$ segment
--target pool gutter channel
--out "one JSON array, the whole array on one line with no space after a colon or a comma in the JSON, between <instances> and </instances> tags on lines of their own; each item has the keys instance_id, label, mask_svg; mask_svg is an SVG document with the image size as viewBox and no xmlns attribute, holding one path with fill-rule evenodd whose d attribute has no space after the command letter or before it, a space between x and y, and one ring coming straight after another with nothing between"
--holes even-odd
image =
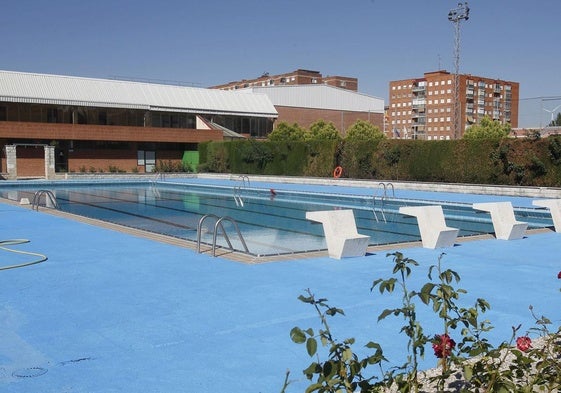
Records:
<instances>
[{"instance_id":1,"label":"pool gutter channel","mask_svg":"<svg viewBox=\"0 0 561 393\"><path fill-rule=\"evenodd\" d=\"M195 241L156 233L122 225L88 217L78 215L50 208L42 208L39 212L65 218L142 238L191 250L196 252L197 246ZM322 250L308 251L271 255L259 255L241 252L222 247L216 247L216 257L247 264L254 264L272 262L324 257L328 256L328 250ZM367 255L382 251L387 251L417 247L422 247L422 242L420 241L375 245L367 247ZM495 236L491 234L480 234L458 237L455 242L459 244L470 241L495 239ZM528 229L525 235L532 235L541 233L552 232L552 228L545 228ZM12 205L23 207L31 210L31 206L20 205L17 201L1 198L2 202ZM212 246L205 243L205 250L201 253L210 255L212 251Z\"/></svg>"}]
</instances>

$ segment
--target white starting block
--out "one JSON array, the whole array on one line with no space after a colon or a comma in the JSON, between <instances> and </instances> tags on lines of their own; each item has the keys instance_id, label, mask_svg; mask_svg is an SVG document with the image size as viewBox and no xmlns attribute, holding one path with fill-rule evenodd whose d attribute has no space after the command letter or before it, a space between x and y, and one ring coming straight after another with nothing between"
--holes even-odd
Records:
<instances>
[{"instance_id":1,"label":"white starting block","mask_svg":"<svg viewBox=\"0 0 561 393\"><path fill-rule=\"evenodd\" d=\"M322 223L326 240L329 256L336 259L351 257L364 256L368 247L370 236L358 234L355 220L353 210L330 210L328 211L318 211L306 212L306 219L313 221Z\"/></svg>"},{"instance_id":2,"label":"white starting block","mask_svg":"<svg viewBox=\"0 0 561 393\"><path fill-rule=\"evenodd\" d=\"M478 203L473 204L473 208L477 210L490 212L496 238L504 240L513 240L522 238L524 236L528 223L522 222L516 220L511 202L500 202Z\"/></svg>"},{"instance_id":3,"label":"white starting block","mask_svg":"<svg viewBox=\"0 0 561 393\"><path fill-rule=\"evenodd\" d=\"M453 246L458 234L459 230L458 228L447 227L441 205L430 205L428 206L403 206L399 208L399 212L403 214L416 217L422 241L423 247L433 249Z\"/></svg>"},{"instance_id":4,"label":"white starting block","mask_svg":"<svg viewBox=\"0 0 561 393\"><path fill-rule=\"evenodd\" d=\"M534 200L532 205L548 208L550 211L554 225L555 231L559 233L561 230L561 199L546 199L542 200Z\"/></svg>"}]
</instances>

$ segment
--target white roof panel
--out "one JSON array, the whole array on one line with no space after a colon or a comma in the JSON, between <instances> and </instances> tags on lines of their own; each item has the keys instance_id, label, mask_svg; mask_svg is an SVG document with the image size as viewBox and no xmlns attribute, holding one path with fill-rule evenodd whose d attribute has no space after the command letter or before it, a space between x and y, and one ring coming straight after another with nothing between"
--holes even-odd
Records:
<instances>
[{"instance_id":1,"label":"white roof panel","mask_svg":"<svg viewBox=\"0 0 561 393\"><path fill-rule=\"evenodd\" d=\"M307 108L352 111L363 112L384 113L384 100L380 98L328 85L321 84L317 85L309 84L307 85L298 85L255 87L239 90L254 93L262 93L267 95L275 106L283 106Z\"/></svg>"},{"instance_id":2,"label":"white roof panel","mask_svg":"<svg viewBox=\"0 0 561 393\"><path fill-rule=\"evenodd\" d=\"M268 97L263 94L248 94L237 92L189 87L116 80L98 79L5 71L0 71L0 101L19 102L30 102L48 104L125 108L153 110L204 113L243 114L264 117L277 117L277 112Z\"/></svg>"}]
</instances>

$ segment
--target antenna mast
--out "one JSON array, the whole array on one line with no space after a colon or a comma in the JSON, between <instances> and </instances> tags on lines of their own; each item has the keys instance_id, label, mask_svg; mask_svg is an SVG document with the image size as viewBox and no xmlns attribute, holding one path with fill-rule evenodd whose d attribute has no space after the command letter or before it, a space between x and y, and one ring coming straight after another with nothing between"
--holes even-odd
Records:
<instances>
[{"instance_id":1,"label":"antenna mast","mask_svg":"<svg viewBox=\"0 0 561 393\"><path fill-rule=\"evenodd\" d=\"M454 105L453 132L454 139L458 139L464 131L460 129L461 114L460 101L460 78L459 74L460 66L460 24L461 20L469 20L469 10L467 1L463 3L458 3L458 7L449 11L448 16L448 20L454 24L454 98L453 107Z\"/></svg>"}]
</instances>

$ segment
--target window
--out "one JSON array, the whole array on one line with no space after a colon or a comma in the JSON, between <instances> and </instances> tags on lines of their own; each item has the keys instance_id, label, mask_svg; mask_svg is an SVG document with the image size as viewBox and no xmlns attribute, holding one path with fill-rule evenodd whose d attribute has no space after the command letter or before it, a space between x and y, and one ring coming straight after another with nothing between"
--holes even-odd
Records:
<instances>
[{"instance_id":1,"label":"window","mask_svg":"<svg viewBox=\"0 0 561 393\"><path fill-rule=\"evenodd\" d=\"M57 123L58 121L58 110L55 108L47 108L47 122L50 123Z\"/></svg>"},{"instance_id":2,"label":"window","mask_svg":"<svg viewBox=\"0 0 561 393\"><path fill-rule=\"evenodd\" d=\"M0 121L7 121L7 108L4 106L0 106Z\"/></svg>"},{"instance_id":3,"label":"window","mask_svg":"<svg viewBox=\"0 0 561 393\"><path fill-rule=\"evenodd\" d=\"M150 151L138 150L137 153L137 165L140 166L144 166L145 168L145 172L153 172L156 164L156 156L155 151Z\"/></svg>"}]
</instances>

